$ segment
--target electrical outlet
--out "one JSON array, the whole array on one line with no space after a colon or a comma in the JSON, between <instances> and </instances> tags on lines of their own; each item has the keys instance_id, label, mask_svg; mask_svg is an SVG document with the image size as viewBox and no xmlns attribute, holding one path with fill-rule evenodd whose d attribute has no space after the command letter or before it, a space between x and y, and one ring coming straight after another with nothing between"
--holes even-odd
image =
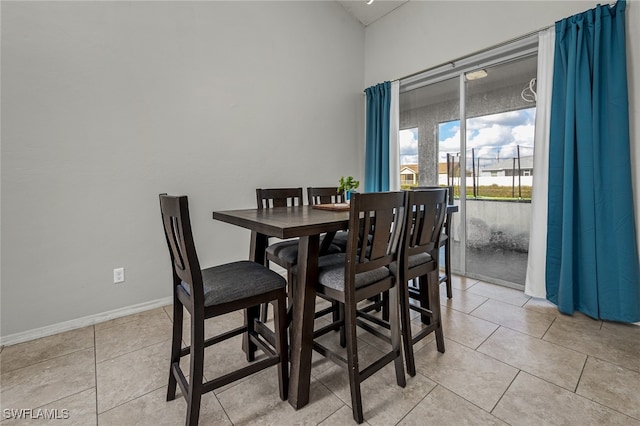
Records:
<instances>
[{"instance_id":1,"label":"electrical outlet","mask_svg":"<svg viewBox=\"0 0 640 426\"><path fill-rule=\"evenodd\" d=\"M113 270L113 279L114 283L121 283L125 281L124 268L117 268Z\"/></svg>"}]
</instances>

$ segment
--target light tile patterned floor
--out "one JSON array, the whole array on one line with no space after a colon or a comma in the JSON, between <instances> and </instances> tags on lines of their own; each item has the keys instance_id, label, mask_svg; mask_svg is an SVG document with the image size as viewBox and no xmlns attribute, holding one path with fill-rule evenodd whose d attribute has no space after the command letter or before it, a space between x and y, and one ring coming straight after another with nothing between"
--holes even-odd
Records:
<instances>
[{"instance_id":1,"label":"light tile patterned floor","mask_svg":"<svg viewBox=\"0 0 640 426\"><path fill-rule=\"evenodd\" d=\"M488 425L493 424L530 425L640 425L640 326L594 321L580 314L571 317L560 314L549 302L529 298L519 291L469 279L455 277L453 299L448 299L441 290L446 348L446 354L438 354L431 336L416 348L417 376L408 379L406 389L396 387L392 365L363 382L363 397L366 422L372 425ZM167 307L4 348L0 353L0 403L2 424L127 425L179 425L184 423L186 404L181 397L171 402L165 402L168 369L171 308ZM278 398L276 370L272 368L206 395L201 410L200 425L302 424L331 426L353 424L347 377L343 370L314 353L310 405L297 411ZM237 338L208 352L204 376L211 377L245 362ZM35 409L39 408L68 413L68 419L48 421L7 419L11 409ZM242 316L234 312L206 326L208 336L242 322ZM359 332L361 357L366 361L377 353L376 340ZM325 345L336 347L337 334L323 337Z\"/></svg>"}]
</instances>

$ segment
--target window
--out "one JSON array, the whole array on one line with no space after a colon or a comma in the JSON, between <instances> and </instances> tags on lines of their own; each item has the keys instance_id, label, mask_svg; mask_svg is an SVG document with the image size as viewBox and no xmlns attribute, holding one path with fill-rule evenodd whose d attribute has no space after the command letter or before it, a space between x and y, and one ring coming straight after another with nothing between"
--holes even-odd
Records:
<instances>
[{"instance_id":1,"label":"window","mask_svg":"<svg viewBox=\"0 0 640 426\"><path fill-rule=\"evenodd\" d=\"M418 151L419 131L417 127L400 130L399 137L400 161L400 181L402 189L407 189L412 186L417 186L419 180L418 175L419 171L418 166Z\"/></svg>"}]
</instances>

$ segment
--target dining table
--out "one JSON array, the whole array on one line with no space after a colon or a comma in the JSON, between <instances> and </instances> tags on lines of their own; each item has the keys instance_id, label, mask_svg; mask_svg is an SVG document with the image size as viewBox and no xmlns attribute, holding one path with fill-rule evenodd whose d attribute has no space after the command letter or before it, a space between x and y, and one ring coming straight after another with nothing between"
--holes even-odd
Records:
<instances>
[{"instance_id":1,"label":"dining table","mask_svg":"<svg viewBox=\"0 0 640 426\"><path fill-rule=\"evenodd\" d=\"M349 222L349 211L344 209L329 210L306 205L286 207L277 207L265 209L249 209L218 211L213 211L213 219L245 228L251 230L249 259L263 265L265 260L265 251L270 236L282 239L298 238L298 269L296 277L296 288L293 290L290 352L290 373L288 401L296 409L303 408L309 401L316 289L318 270L318 261L320 254L326 248L320 245L320 234L333 234L338 231L347 229ZM330 242L331 238L324 238L323 241Z\"/></svg>"},{"instance_id":2,"label":"dining table","mask_svg":"<svg viewBox=\"0 0 640 426\"><path fill-rule=\"evenodd\" d=\"M248 229L251 233L249 259L264 265L265 253L270 236L282 239L298 238L298 267L292 305L292 320L290 326L290 372L288 402L296 409L302 408L309 402L316 291L318 272L318 262L320 254L326 250L335 232L348 229L349 223L349 210L344 208L323 208L318 206L300 205L301 206L278 207L263 209L258 208L218 211L213 211L213 219ZM459 206L451 205L446 209L450 212L456 212ZM321 246L319 237L324 233L330 238L324 238Z\"/></svg>"}]
</instances>

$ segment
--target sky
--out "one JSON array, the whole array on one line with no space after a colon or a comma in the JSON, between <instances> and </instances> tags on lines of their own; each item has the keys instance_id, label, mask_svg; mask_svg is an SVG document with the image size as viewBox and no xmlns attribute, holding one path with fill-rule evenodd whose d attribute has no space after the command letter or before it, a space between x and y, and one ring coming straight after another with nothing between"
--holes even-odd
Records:
<instances>
[{"instance_id":1,"label":"sky","mask_svg":"<svg viewBox=\"0 0 640 426\"><path fill-rule=\"evenodd\" d=\"M493 159L504 159L516 157L517 145L520 145L520 156L528 156L533 155L534 134L535 126L535 108L521 110L467 119L467 157L471 159L471 149L474 148L476 158ZM446 162L446 153L457 155L460 150L460 124L457 120L439 124L438 132L439 138L439 162ZM418 128L400 130L400 164L418 164Z\"/></svg>"}]
</instances>

